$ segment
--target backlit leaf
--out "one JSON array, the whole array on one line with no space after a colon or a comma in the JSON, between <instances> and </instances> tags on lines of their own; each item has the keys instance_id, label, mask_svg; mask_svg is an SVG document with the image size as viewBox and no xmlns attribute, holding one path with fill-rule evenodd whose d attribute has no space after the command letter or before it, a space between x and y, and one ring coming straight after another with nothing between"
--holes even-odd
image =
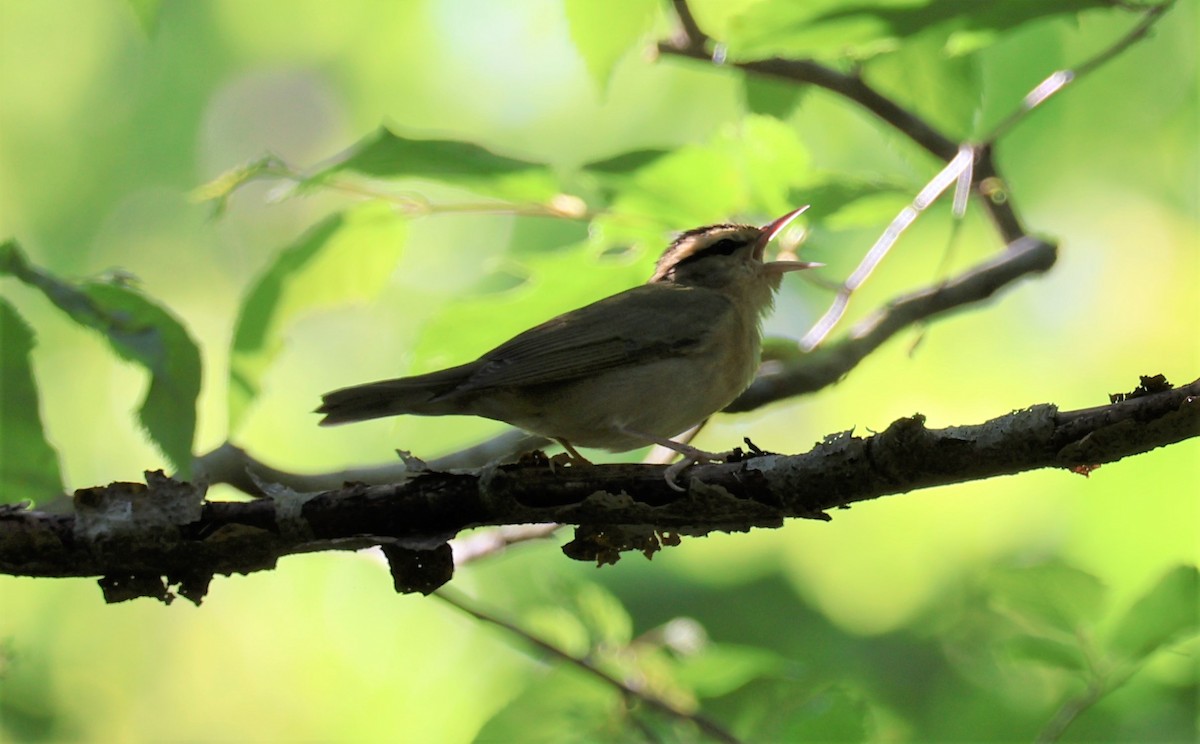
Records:
<instances>
[{"instance_id":1,"label":"backlit leaf","mask_svg":"<svg viewBox=\"0 0 1200 744\"><path fill-rule=\"evenodd\" d=\"M62 482L57 453L46 439L40 416L38 392L30 362L30 354L35 342L34 333L11 305L0 298L0 390L4 391L0 398L0 502L14 502L29 499L39 503L62 493Z\"/></svg>"},{"instance_id":2,"label":"backlit leaf","mask_svg":"<svg viewBox=\"0 0 1200 744\"><path fill-rule=\"evenodd\" d=\"M1134 660L1143 658L1171 642L1200 632L1200 574L1195 566L1179 566L1169 572L1145 595L1132 606L1119 623L1113 637L1113 647Z\"/></svg>"},{"instance_id":3,"label":"backlit leaf","mask_svg":"<svg viewBox=\"0 0 1200 744\"><path fill-rule=\"evenodd\" d=\"M614 3L596 2L592 0L565 0L565 10L571 37L596 85L602 92L606 90L614 66L621 57L643 38L651 27L659 4L654 0L624 0Z\"/></svg>"},{"instance_id":4,"label":"backlit leaf","mask_svg":"<svg viewBox=\"0 0 1200 744\"><path fill-rule=\"evenodd\" d=\"M281 347L283 332L295 318L311 310L374 297L385 285L400 256L407 233L407 221L386 205L371 204L327 218L295 243L281 251L275 260L257 280L244 301L236 324L230 361L229 412L231 431L240 422L248 406L260 392L261 379Z\"/></svg>"},{"instance_id":5,"label":"backlit leaf","mask_svg":"<svg viewBox=\"0 0 1200 744\"><path fill-rule=\"evenodd\" d=\"M339 173L350 172L382 179L414 178L437 181L504 198L537 201L548 200L557 192L555 179L544 164L500 155L477 144L457 140L409 138L381 127L358 142L332 164L320 170L309 179L309 183L318 183Z\"/></svg>"},{"instance_id":6,"label":"backlit leaf","mask_svg":"<svg viewBox=\"0 0 1200 744\"><path fill-rule=\"evenodd\" d=\"M139 420L151 438L184 478L189 472L196 419L196 405L201 379L200 355L196 344L178 319L135 289L117 281L90 280L79 283L64 281L29 263L16 244L9 242L0 247L0 273L9 274L38 289L78 324L99 332L121 358L137 363L150 373L150 384L138 412Z\"/></svg>"}]
</instances>

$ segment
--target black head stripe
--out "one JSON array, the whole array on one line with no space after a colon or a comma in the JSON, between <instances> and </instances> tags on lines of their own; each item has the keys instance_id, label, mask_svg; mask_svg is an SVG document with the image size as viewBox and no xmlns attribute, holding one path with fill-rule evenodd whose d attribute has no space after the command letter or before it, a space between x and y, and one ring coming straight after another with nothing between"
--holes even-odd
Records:
<instances>
[{"instance_id":1,"label":"black head stripe","mask_svg":"<svg viewBox=\"0 0 1200 744\"><path fill-rule=\"evenodd\" d=\"M724 238L698 252L705 255L731 255L738 249L746 244L746 241L732 238Z\"/></svg>"}]
</instances>

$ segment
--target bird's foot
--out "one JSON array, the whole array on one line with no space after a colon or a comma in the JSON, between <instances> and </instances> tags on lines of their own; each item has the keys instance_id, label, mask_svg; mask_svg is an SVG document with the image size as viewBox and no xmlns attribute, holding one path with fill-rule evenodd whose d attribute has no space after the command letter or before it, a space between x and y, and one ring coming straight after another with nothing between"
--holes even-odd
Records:
<instances>
[{"instance_id":1,"label":"bird's foot","mask_svg":"<svg viewBox=\"0 0 1200 744\"><path fill-rule=\"evenodd\" d=\"M565 451L554 455L549 458L549 463L552 470L556 470L556 467L564 466L571 467L583 465L591 465L592 463L575 449L568 441L555 437L555 441L562 445Z\"/></svg>"},{"instance_id":2,"label":"bird's foot","mask_svg":"<svg viewBox=\"0 0 1200 744\"><path fill-rule=\"evenodd\" d=\"M693 465L704 463L719 463L734 462L740 459L742 454L740 449L719 453L706 451L670 440L656 442L679 453L681 458L669 466L664 473L664 477L669 487L678 492L683 492L687 489L679 485L676 479L681 473Z\"/></svg>"}]
</instances>

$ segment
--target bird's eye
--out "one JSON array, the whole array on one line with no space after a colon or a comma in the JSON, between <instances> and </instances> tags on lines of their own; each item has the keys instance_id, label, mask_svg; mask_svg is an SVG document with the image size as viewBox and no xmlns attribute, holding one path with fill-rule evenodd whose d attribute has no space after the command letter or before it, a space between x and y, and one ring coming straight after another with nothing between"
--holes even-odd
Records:
<instances>
[{"instance_id":1,"label":"bird's eye","mask_svg":"<svg viewBox=\"0 0 1200 744\"><path fill-rule=\"evenodd\" d=\"M732 238L724 238L707 247L703 252L712 255L730 255L743 245L743 242Z\"/></svg>"}]
</instances>

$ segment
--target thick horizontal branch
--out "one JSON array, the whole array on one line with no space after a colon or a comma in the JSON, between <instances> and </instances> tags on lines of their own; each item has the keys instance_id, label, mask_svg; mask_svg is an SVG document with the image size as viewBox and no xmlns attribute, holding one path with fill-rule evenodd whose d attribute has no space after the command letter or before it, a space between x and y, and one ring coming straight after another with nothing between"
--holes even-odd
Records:
<instances>
[{"instance_id":1,"label":"thick horizontal branch","mask_svg":"<svg viewBox=\"0 0 1200 744\"><path fill-rule=\"evenodd\" d=\"M1053 405L1038 405L976 425L927 430L920 414L896 421L884 432L863 438L847 432L829 437L810 452L799 455L760 455L725 464L698 466L686 472L688 491L678 494L664 482L662 466L628 464L553 466L542 458L475 471L414 473L406 482L377 486L356 485L314 494L282 494L252 502L206 502L199 488L151 473L146 484L119 483L75 493L75 515L50 514L10 507L0 510L0 573L41 577L100 576L109 599L148 595L170 599L169 584L179 583L181 593L198 601L212 576L273 568L278 558L289 554L384 545L400 589L430 591L449 577L452 567L446 542L462 530L480 526L554 522L577 525L576 539L563 549L570 557L611 563L624 549L652 552L682 536L780 526L789 517L828 519L825 511L881 496L1047 467L1069 468L1084 473L1096 466L1200 435L1200 380L1177 390L1149 378L1133 397L1092 409L1060 413Z\"/></svg>"}]
</instances>

